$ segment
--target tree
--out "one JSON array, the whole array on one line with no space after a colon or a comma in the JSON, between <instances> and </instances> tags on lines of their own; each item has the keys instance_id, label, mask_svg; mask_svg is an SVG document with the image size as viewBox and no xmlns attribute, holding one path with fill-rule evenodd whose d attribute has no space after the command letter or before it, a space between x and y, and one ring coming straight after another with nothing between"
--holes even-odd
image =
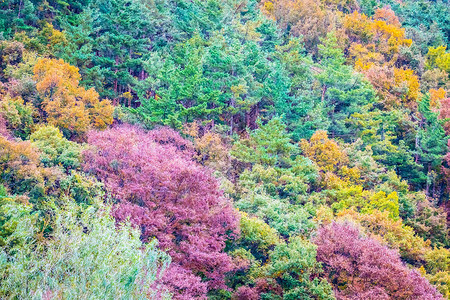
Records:
<instances>
[{"instance_id":1,"label":"tree","mask_svg":"<svg viewBox=\"0 0 450 300\"><path fill-rule=\"evenodd\" d=\"M243 212L241 215L240 223L241 235L240 239L238 241L239 245L246 248L256 257L263 255L262 259L267 259L269 250L271 250L278 244L282 242L276 230L272 228L266 223L262 220L256 217L250 217L247 213Z\"/></svg>"},{"instance_id":2,"label":"tree","mask_svg":"<svg viewBox=\"0 0 450 300\"><path fill-rule=\"evenodd\" d=\"M74 169L79 163L79 155L80 149L66 140L60 140L56 137L45 137L45 129L34 136L34 142L9 140L0 135L0 184L6 187L8 194L13 195L22 201L33 205L33 211L39 211L44 215L49 214L51 219L53 207L63 205L69 201L75 200L77 203L92 204L94 199L103 194L102 188L95 179ZM52 134L56 131L49 130ZM64 144L64 150L60 147Z\"/></svg>"},{"instance_id":3,"label":"tree","mask_svg":"<svg viewBox=\"0 0 450 300\"><path fill-rule=\"evenodd\" d=\"M317 51L317 46L319 43L321 38L325 36L327 31L333 24L333 20L334 14L331 10L327 10L322 4L323 3L307 0L298 0L294 1L278 0L263 1L263 11L270 17L276 20L279 27L287 34L294 37L303 37L306 48L312 52Z\"/></svg>"},{"instance_id":4,"label":"tree","mask_svg":"<svg viewBox=\"0 0 450 300\"><path fill-rule=\"evenodd\" d=\"M50 125L39 127L30 137L31 143L41 151L40 161L47 167L56 166L63 166L66 170L71 169L77 169L81 164L81 147L77 144L66 139L62 135L61 131L57 128Z\"/></svg>"},{"instance_id":5,"label":"tree","mask_svg":"<svg viewBox=\"0 0 450 300\"><path fill-rule=\"evenodd\" d=\"M407 30L408 35L416 42L421 42L420 36L424 33L434 32L436 38L430 40L430 44L424 44L424 49L422 53L425 54L427 50L427 46L438 46L444 44L449 44L450 39L449 14L449 7L445 1L438 1L434 2L428 1L406 1L401 4L394 1L383 1L383 4L388 5L391 7L402 21L402 24Z\"/></svg>"},{"instance_id":6,"label":"tree","mask_svg":"<svg viewBox=\"0 0 450 300\"><path fill-rule=\"evenodd\" d=\"M323 271L320 263L316 261L316 246L310 242L298 237L293 237L286 243L282 243L276 246L270 254L270 262L267 267L268 277L274 278L283 288L283 299L289 300L300 299L335 299L330 285L325 279L320 277Z\"/></svg>"},{"instance_id":7,"label":"tree","mask_svg":"<svg viewBox=\"0 0 450 300\"><path fill-rule=\"evenodd\" d=\"M433 172L438 173L444 156L447 150L447 136L441 123L438 119L438 113L431 110L430 103L430 98L428 94L422 98L419 104L418 110L420 114L416 139L416 151L415 160L423 165L427 176L427 180L425 183L426 194L429 195L431 193L430 189L431 185L436 192L436 177Z\"/></svg>"},{"instance_id":8,"label":"tree","mask_svg":"<svg viewBox=\"0 0 450 300\"><path fill-rule=\"evenodd\" d=\"M311 138L310 141L303 139L299 144L303 154L307 157L314 161L322 170L327 171L334 171L348 163L348 158L345 152L341 148L338 143L333 140L328 138L328 135L326 131L316 131Z\"/></svg>"},{"instance_id":9,"label":"tree","mask_svg":"<svg viewBox=\"0 0 450 300\"><path fill-rule=\"evenodd\" d=\"M151 11L153 6L138 0L105 0L93 3L89 18L92 22L92 30L91 37L94 39L92 43L92 49L95 55L92 59L94 66L98 67L100 75L103 79L102 85L97 87L102 93L102 97L107 97L114 100L112 101L116 106L123 98L123 94L133 92L138 79L144 79L144 74L143 63L151 50L153 45L152 40L154 27L152 23ZM125 104L131 105L131 98L129 103ZM145 30L140 30L140 28L145 28Z\"/></svg>"},{"instance_id":10,"label":"tree","mask_svg":"<svg viewBox=\"0 0 450 300\"><path fill-rule=\"evenodd\" d=\"M252 31L256 36L243 39L233 31L228 37L215 32L208 40L197 34L185 42L176 44L172 55L159 55L155 53L147 65L146 71L150 75L140 86L138 93L142 101L142 105L135 109L130 110L141 122L150 127L159 124L164 124L178 129L184 123L196 120L211 121L229 126L229 133L241 131L247 127L255 128L257 117L261 110L273 103L275 97L269 92L270 78L273 72L272 67L265 62L266 53L257 42L261 41L263 36L254 29L245 29Z\"/></svg>"},{"instance_id":11,"label":"tree","mask_svg":"<svg viewBox=\"0 0 450 300\"><path fill-rule=\"evenodd\" d=\"M428 60L427 61L427 67L431 69L431 68L436 67L439 69L448 73L450 72L450 53L446 52L446 46L440 46L435 48L431 47L430 47L428 52L427 55Z\"/></svg>"},{"instance_id":12,"label":"tree","mask_svg":"<svg viewBox=\"0 0 450 300\"><path fill-rule=\"evenodd\" d=\"M436 248L426 254L426 262L425 268L421 267L421 271L424 275L431 283L437 287L444 297L450 296L450 291L449 287L450 281L450 251L445 248Z\"/></svg>"},{"instance_id":13,"label":"tree","mask_svg":"<svg viewBox=\"0 0 450 300\"><path fill-rule=\"evenodd\" d=\"M316 260L316 247L309 241L299 236L293 236L286 241L280 238L277 232L262 220L255 217L250 217L244 212L241 219L241 238L233 245L232 252L237 268L230 279L231 287L237 287L236 296L241 299L334 299L331 287L323 277L323 271L320 264Z\"/></svg>"},{"instance_id":14,"label":"tree","mask_svg":"<svg viewBox=\"0 0 450 300\"><path fill-rule=\"evenodd\" d=\"M45 181L54 182L58 176L57 172L52 172L50 168L45 168L40 165L40 158L38 150L28 141L17 142L8 140L4 137L0 135L0 183L6 186L11 194L23 194L28 197L36 199L45 196Z\"/></svg>"},{"instance_id":15,"label":"tree","mask_svg":"<svg viewBox=\"0 0 450 300\"><path fill-rule=\"evenodd\" d=\"M371 18L356 11L344 17L344 29L351 43L350 48L351 55L357 66L364 69L376 65L380 65L387 63L391 65L398 60L401 47L410 47L413 42L405 37L405 29L401 27L399 20L395 15L392 10L384 8L375 10L375 15Z\"/></svg>"},{"instance_id":16,"label":"tree","mask_svg":"<svg viewBox=\"0 0 450 300\"><path fill-rule=\"evenodd\" d=\"M9 130L8 131L6 122L3 117L0 116L0 136L7 138L11 138L11 136Z\"/></svg>"},{"instance_id":17,"label":"tree","mask_svg":"<svg viewBox=\"0 0 450 300\"><path fill-rule=\"evenodd\" d=\"M26 139L29 135L34 124L33 115L35 113L35 109L31 103L25 104L23 100L20 96L15 98L16 99L11 98L10 94L6 94L0 102L0 115L5 122L6 128L10 130L14 135Z\"/></svg>"},{"instance_id":18,"label":"tree","mask_svg":"<svg viewBox=\"0 0 450 300\"><path fill-rule=\"evenodd\" d=\"M204 282L197 283L211 289L224 287L224 274L231 269L230 258L223 251L226 240L236 234L238 219L229 202L219 190L217 181L208 170L192 161L192 156L177 147L172 141L183 140L178 134L170 130L163 136L145 132L132 126L123 126L100 132L90 132L88 139L89 144L95 147L85 153L84 170L95 175L104 183L107 190L118 203L114 208L113 214L119 222L130 217L131 223L141 228L142 238L149 242L153 237L157 237L161 249L167 249L174 262L184 269L184 273L200 276Z\"/></svg>"},{"instance_id":19,"label":"tree","mask_svg":"<svg viewBox=\"0 0 450 300\"><path fill-rule=\"evenodd\" d=\"M337 214L339 220L344 220L355 221L359 223L369 236L370 236L381 241L389 246L389 248L398 250L402 258L406 261L417 266L423 263L425 253L430 250L429 243L417 235L413 228L403 224L402 219L392 220L387 212L382 212L375 210L368 214L362 214L352 210L343 210Z\"/></svg>"},{"instance_id":20,"label":"tree","mask_svg":"<svg viewBox=\"0 0 450 300\"><path fill-rule=\"evenodd\" d=\"M0 200L2 204L0 214L0 220L7 220L3 227L13 228L12 232L7 236L3 243L9 246L0 248L0 275L2 279L0 283L0 296L8 298L52 297L83 298L121 297L137 299L145 299L159 295L161 300L169 297L163 290L155 284L170 262L170 257L156 248L156 241L143 246L139 238L140 232L126 223L117 227L110 213L110 207L90 207L84 210L73 205L63 210L56 211L56 218L51 238L45 242L39 239L39 225L35 214L31 214L31 208L11 201Z\"/></svg>"},{"instance_id":21,"label":"tree","mask_svg":"<svg viewBox=\"0 0 450 300\"><path fill-rule=\"evenodd\" d=\"M236 142L230 152L231 156L237 160L236 169L240 172L239 179L237 183L236 206L243 211L253 214L263 219L281 234L286 237L299 234L308 234L315 225L311 219L311 213L312 207L304 207L305 201L304 197L309 188L309 185L318 179L318 169L309 159L299 155L299 147L291 142L290 135L286 131L286 126L279 117L274 117L265 124L258 120L259 128L250 133L250 137Z\"/></svg>"},{"instance_id":22,"label":"tree","mask_svg":"<svg viewBox=\"0 0 450 300\"><path fill-rule=\"evenodd\" d=\"M438 199L426 196L424 192L419 192L408 195L415 208L412 215L404 218L405 224L412 227L418 236L419 236L426 240L430 241L432 246L437 247L441 247L449 244L449 232L447 222L447 213L444 207L438 205Z\"/></svg>"},{"instance_id":23,"label":"tree","mask_svg":"<svg viewBox=\"0 0 450 300\"><path fill-rule=\"evenodd\" d=\"M280 94L275 98L273 110L275 115L281 115L286 123L288 131L292 133L292 138L296 141L302 138L308 138L318 129L327 129L330 124L326 111L324 107L325 104L316 100L319 98L316 83L314 76L318 69L314 64L313 60L306 52L300 39L291 38L287 44L277 46L275 56L278 61L275 75L273 81L275 81L271 92Z\"/></svg>"},{"instance_id":24,"label":"tree","mask_svg":"<svg viewBox=\"0 0 450 300\"><path fill-rule=\"evenodd\" d=\"M92 88L87 90L79 86L80 76L77 68L66 63L62 60L50 59L39 59L34 68L34 78L36 81L36 87L41 97L42 101L40 109L42 117L49 123L61 129L67 137L76 136L82 136L92 127L101 129L111 124L113 108L108 100L99 100L99 94Z\"/></svg>"},{"instance_id":25,"label":"tree","mask_svg":"<svg viewBox=\"0 0 450 300\"><path fill-rule=\"evenodd\" d=\"M328 130L332 136L338 136L348 141L352 129L346 123L347 119L354 113L363 113L366 105L374 102L375 98L375 92L373 88L361 75L357 73L349 66L345 65L345 59L343 51L339 47L335 32L330 32L319 47L319 68L322 70L317 73L315 77L319 84L321 93L317 97L316 101L321 101L327 113L330 123Z\"/></svg>"},{"instance_id":26,"label":"tree","mask_svg":"<svg viewBox=\"0 0 450 300\"><path fill-rule=\"evenodd\" d=\"M286 131L286 127L281 118L275 117L268 121L267 124L263 124L261 120L258 121L259 128L250 133L250 137L247 139L243 139L235 143L231 152L231 155L243 162L257 164L259 164L270 167L278 167L287 164L292 163L292 159L294 155L298 154L298 148L295 144L291 143L290 135Z\"/></svg>"},{"instance_id":27,"label":"tree","mask_svg":"<svg viewBox=\"0 0 450 300\"><path fill-rule=\"evenodd\" d=\"M18 1L11 0L0 3L0 7L0 21L0 33L4 36L8 36L13 35L16 31L27 30L31 30L35 26L38 19L36 12L36 6L34 2L29 0L23 1Z\"/></svg>"},{"instance_id":28,"label":"tree","mask_svg":"<svg viewBox=\"0 0 450 300\"><path fill-rule=\"evenodd\" d=\"M185 42L175 46L173 55L168 57L160 68L156 70L155 66L162 63L156 61L150 66L154 71L147 69L146 71L150 74L145 83L145 95L142 90L140 97L146 99L139 108L133 110L142 120L145 125L150 125L161 123L175 128L180 127L182 123L194 121L196 119L217 119L217 117L224 108L223 103L219 103L217 98L218 94L216 90L206 88L207 79L204 75L204 57L207 50L205 48L205 42L200 36L196 36ZM154 59L161 60L161 56L155 56Z\"/></svg>"},{"instance_id":29,"label":"tree","mask_svg":"<svg viewBox=\"0 0 450 300\"><path fill-rule=\"evenodd\" d=\"M329 277L329 281L333 282L337 299L355 298L374 299L406 299L415 298L442 299L442 297L432 285L415 270L409 270L401 261L397 252L389 249L372 239L362 236L358 230L349 224L333 223L320 229L314 242L317 246L317 260L323 263L323 268Z\"/></svg>"},{"instance_id":30,"label":"tree","mask_svg":"<svg viewBox=\"0 0 450 300\"><path fill-rule=\"evenodd\" d=\"M417 104L419 96L419 83L418 76L410 69L402 69L394 67L385 66L376 66L376 65L362 71L375 88L380 99L380 103L383 104L385 110L390 110L401 107L406 105L409 108L415 108Z\"/></svg>"}]
</instances>

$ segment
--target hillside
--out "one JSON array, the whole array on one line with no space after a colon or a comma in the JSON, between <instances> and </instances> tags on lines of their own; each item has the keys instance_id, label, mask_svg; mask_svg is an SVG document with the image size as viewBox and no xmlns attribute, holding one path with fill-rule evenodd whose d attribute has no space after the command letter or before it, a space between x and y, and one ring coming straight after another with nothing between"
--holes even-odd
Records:
<instances>
[{"instance_id":1,"label":"hillside","mask_svg":"<svg viewBox=\"0 0 450 300\"><path fill-rule=\"evenodd\" d=\"M227 299L231 300L358 299L450 299L450 3L446 0L38 0L5 0L0 3L0 299Z\"/></svg>"}]
</instances>

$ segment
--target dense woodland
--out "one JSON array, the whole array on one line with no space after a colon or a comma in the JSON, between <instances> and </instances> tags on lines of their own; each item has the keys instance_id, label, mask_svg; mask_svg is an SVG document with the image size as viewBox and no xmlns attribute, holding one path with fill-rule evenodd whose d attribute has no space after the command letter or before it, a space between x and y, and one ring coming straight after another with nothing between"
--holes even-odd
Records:
<instances>
[{"instance_id":1,"label":"dense woodland","mask_svg":"<svg viewBox=\"0 0 450 300\"><path fill-rule=\"evenodd\" d=\"M450 3L446 0L0 0L0 299L228 299L232 300L357 299L382 300L450 299L450 142Z\"/></svg>"}]
</instances>

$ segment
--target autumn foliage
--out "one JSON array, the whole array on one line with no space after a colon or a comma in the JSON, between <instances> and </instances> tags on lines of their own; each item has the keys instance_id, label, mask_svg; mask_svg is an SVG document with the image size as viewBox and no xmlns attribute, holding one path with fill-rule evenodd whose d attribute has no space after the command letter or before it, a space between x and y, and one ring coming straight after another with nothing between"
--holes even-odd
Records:
<instances>
[{"instance_id":1,"label":"autumn foliage","mask_svg":"<svg viewBox=\"0 0 450 300\"><path fill-rule=\"evenodd\" d=\"M441 295L416 271L408 269L401 261L397 252L389 249L376 241L361 235L357 229L348 224L334 223L319 230L314 242L318 245L317 252L318 261L323 262L324 268L328 272L330 281L334 283L337 299L442 299Z\"/></svg>"},{"instance_id":2,"label":"autumn foliage","mask_svg":"<svg viewBox=\"0 0 450 300\"><path fill-rule=\"evenodd\" d=\"M100 132L89 133L88 143L95 148L85 153L85 170L98 176L104 183L111 196L118 201L113 213L118 221L129 219L132 223L141 228L143 239L147 241L157 238L161 249L168 251L174 261L182 270L177 276L193 274L204 277L209 288L224 287L224 274L231 270L231 260L223 251L226 239L237 233L237 217L228 201L219 190L217 181L209 171L183 155L183 149L177 148L176 141L183 140L173 131L166 131L165 139L155 139L152 132L147 133L135 127L123 126ZM182 293L186 287L179 286L177 293ZM198 286L206 283L197 281Z\"/></svg>"},{"instance_id":3,"label":"autumn foliage","mask_svg":"<svg viewBox=\"0 0 450 300\"><path fill-rule=\"evenodd\" d=\"M447 0L176 0L1 0L0 5L0 299L52 299L269 300L450 299L450 6Z\"/></svg>"},{"instance_id":4,"label":"autumn foliage","mask_svg":"<svg viewBox=\"0 0 450 300\"><path fill-rule=\"evenodd\" d=\"M81 77L77 68L66 63L62 60L50 59L39 59L34 68L34 78L36 81L36 87L38 92L42 98L42 116L51 124L58 127L70 135L83 135L92 127L100 129L104 128L112 123L112 116L113 108L108 100L100 100L97 92L92 88L87 90L79 85Z\"/></svg>"}]
</instances>

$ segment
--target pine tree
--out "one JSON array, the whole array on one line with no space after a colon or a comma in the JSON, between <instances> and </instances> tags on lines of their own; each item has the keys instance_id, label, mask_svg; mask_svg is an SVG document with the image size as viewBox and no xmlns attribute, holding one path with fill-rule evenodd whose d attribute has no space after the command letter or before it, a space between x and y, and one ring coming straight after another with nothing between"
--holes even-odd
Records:
<instances>
[{"instance_id":1,"label":"pine tree","mask_svg":"<svg viewBox=\"0 0 450 300\"><path fill-rule=\"evenodd\" d=\"M338 46L336 36L333 32L328 34L322 45L319 45L319 58L320 56L319 66L320 70L315 77L319 81L321 91L320 100L324 105L331 123L328 130L332 136L337 136L348 140L350 137L350 131L345 122L352 114L364 112L365 105L374 102L375 92L370 84L358 74L354 72L350 66L345 65L345 58L343 52Z\"/></svg>"},{"instance_id":2,"label":"pine tree","mask_svg":"<svg viewBox=\"0 0 450 300\"><path fill-rule=\"evenodd\" d=\"M427 195L430 194L430 187L437 188L436 186L437 174L439 174L442 161L444 156L447 151L447 144L448 138L442 125L442 121L438 120L438 113L431 110L430 103L430 97L428 94L423 97L418 106L419 118L418 127L416 135L416 148L415 161L423 165L427 178L425 185L425 190Z\"/></svg>"}]
</instances>

